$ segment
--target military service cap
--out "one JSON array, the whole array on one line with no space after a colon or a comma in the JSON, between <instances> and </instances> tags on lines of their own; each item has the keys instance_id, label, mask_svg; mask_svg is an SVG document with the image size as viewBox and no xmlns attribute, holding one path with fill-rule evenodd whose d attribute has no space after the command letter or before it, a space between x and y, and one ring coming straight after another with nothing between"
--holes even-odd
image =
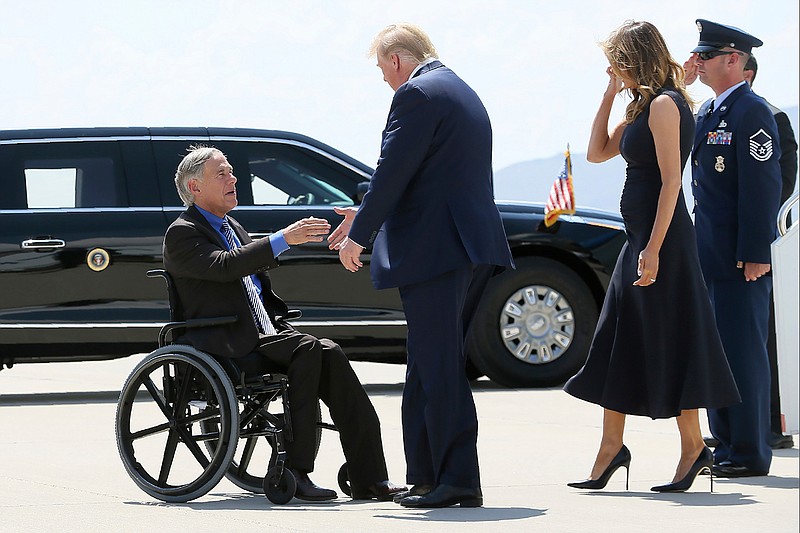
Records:
<instances>
[{"instance_id":1,"label":"military service cap","mask_svg":"<svg viewBox=\"0 0 800 533\"><path fill-rule=\"evenodd\" d=\"M752 48L761 46L764 42L736 27L720 24L703 19L697 19L696 23L700 33L698 45L692 51L693 53L710 51L722 49L728 47L749 54Z\"/></svg>"}]
</instances>

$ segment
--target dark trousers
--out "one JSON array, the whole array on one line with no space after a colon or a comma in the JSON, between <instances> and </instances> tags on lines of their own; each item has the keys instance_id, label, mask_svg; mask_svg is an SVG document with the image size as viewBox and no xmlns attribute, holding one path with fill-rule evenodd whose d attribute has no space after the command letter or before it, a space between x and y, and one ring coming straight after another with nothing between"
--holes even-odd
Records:
<instances>
[{"instance_id":1,"label":"dark trousers","mask_svg":"<svg viewBox=\"0 0 800 533\"><path fill-rule=\"evenodd\" d=\"M263 338L257 352L237 361L246 373L284 371L288 376L290 409L294 441L287 443L288 466L306 472L313 472L316 449L316 425L319 399L325 403L337 428L348 467L351 486L361 489L388 478L382 444L379 419L369 398L340 347L330 340L317 338L289 329L284 329L276 335Z\"/></svg>"},{"instance_id":2,"label":"dark trousers","mask_svg":"<svg viewBox=\"0 0 800 533\"><path fill-rule=\"evenodd\" d=\"M720 409L708 409L708 416L711 432L721 442L715 450L715 462L729 460L759 472L768 472L773 454L769 445L770 427L770 372L766 346L769 315L769 303L772 280L768 277L764 277L755 282L747 282L743 278L734 280L712 280L707 283L724 349L742 399L740 404Z\"/></svg>"},{"instance_id":3,"label":"dark trousers","mask_svg":"<svg viewBox=\"0 0 800 533\"><path fill-rule=\"evenodd\" d=\"M480 487L477 451L477 415L469 383L466 374L465 335L483 289L493 267L474 267L470 265L421 283L399 287L408 326L408 362L402 404L402 418L404 445L407 467L407 482L413 484L449 485L472 488Z\"/></svg>"}]
</instances>

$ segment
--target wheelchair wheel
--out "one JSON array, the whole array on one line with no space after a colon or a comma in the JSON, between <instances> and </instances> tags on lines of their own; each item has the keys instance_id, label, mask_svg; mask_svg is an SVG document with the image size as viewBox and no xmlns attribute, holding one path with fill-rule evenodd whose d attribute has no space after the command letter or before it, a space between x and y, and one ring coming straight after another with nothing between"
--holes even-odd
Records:
<instances>
[{"instance_id":1,"label":"wheelchair wheel","mask_svg":"<svg viewBox=\"0 0 800 533\"><path fill-rule=\"evenodd\" d=\"M122 388L116 414L116 440L122 462L134 482L146 493L162 501L183 503L204 495L216 485L225 473L236 450L239 424L237 402L233 386L225 372L212 357L189 346L174 345L160 348L148 356L135 367Z\"/></svg>"},{"instance_id":2,"label":"wheelchair wheel","mask_svg":"<svg viewBox=\"0 0 800 533\"><path fill-rule=\"evenodd\" d=\"M296 489L296 480L291 471L287 468L283 468L276 466L272 466L268 471L263 482L263 491L268 499L273 503L279 505L288 503L294 496Z\"/></svg>"},{"instance_id":3,"label":"wheelchair wheel","mask_svg":"<svg viewBox=\"0 0 800 533\"><path fill-rule=\"evenodd\" d=\"M343 463L338 472L337 478L339 486L343 493L348 496L352 496L352 491L351 486L349 480L349 474L347 468L347 462Z\"/></svg>"}]
</instances>

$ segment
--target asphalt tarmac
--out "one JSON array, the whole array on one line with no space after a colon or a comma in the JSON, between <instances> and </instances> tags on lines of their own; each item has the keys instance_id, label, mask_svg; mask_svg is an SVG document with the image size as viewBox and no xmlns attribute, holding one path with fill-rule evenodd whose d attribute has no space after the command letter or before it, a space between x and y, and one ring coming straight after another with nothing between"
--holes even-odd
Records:
<instances>
[{"instance_id":1,"label":"asphalt tarmac","mask_svg":"<svg viewBox=\"0 0 800 533\"><path fill-rule=\"evenodd\" d=\"M671 481L680 451L675 421L629 417L625 441L632 453L629 490L625 490L625 470L619 470L603 491L582 491L567 487L565 482L587 478L600 439L601 408L574 399L559 389L505 389L483 379L475 383L474 392L479 418L479 449L484 498L484 508L411 510L390 502L355 502L341 494L336 501L316 504L294 500L282 506L272 504L262 495L248 493L224 479L206 495L186 504L167 504L149 497L130 480L118 456L114 432L114 420L118 391L140 356L101 362L18 365L0 374L0 532L234 531L415 532L420 531L665 532L797 532L800 526L800 461L797 448L776 450L769 476L734 479L714 478L714 493L709 492L709 476L699 476L688 493L660 494L649 491L651 486ZM353 363L379 413L390 476L395 483L405 481L400 418L403 366ZM336 474L344 459L336 435L325 431L313 480L324 487L337 488Z\"/></svg>"}]
</instances>

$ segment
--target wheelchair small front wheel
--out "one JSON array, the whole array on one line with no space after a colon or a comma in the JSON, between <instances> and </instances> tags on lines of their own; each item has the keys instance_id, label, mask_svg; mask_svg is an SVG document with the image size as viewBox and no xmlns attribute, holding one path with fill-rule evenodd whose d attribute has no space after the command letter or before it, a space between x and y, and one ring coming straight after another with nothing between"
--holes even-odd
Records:
<instances>
[{"instance_id":1,"label":"wheelchair small front wheel","mask_svg":"<svg viewBox=\"0 0 800 533\"><path fill-rule=\"evenodd\" d=\"M293 474L288 468L276 466L272 466L268 471L264 479L263 486L266 497L274 504L279 505L288 503L294 496L297 485L296 480Z\"/></svg>"},{"instance_id":2,"label":"wheelchair small front wheel","mask_svg":"<svg viewBox=\"0 0 800 533\"><path fill-rule=\"evenodd\" d=\"M340 468L337 477L338 483L340 488L344 494L348 496L352 496L352 489L350 484L349 475L347 467L347 463L345 461Z\"/></svg>"}]
</instances>

